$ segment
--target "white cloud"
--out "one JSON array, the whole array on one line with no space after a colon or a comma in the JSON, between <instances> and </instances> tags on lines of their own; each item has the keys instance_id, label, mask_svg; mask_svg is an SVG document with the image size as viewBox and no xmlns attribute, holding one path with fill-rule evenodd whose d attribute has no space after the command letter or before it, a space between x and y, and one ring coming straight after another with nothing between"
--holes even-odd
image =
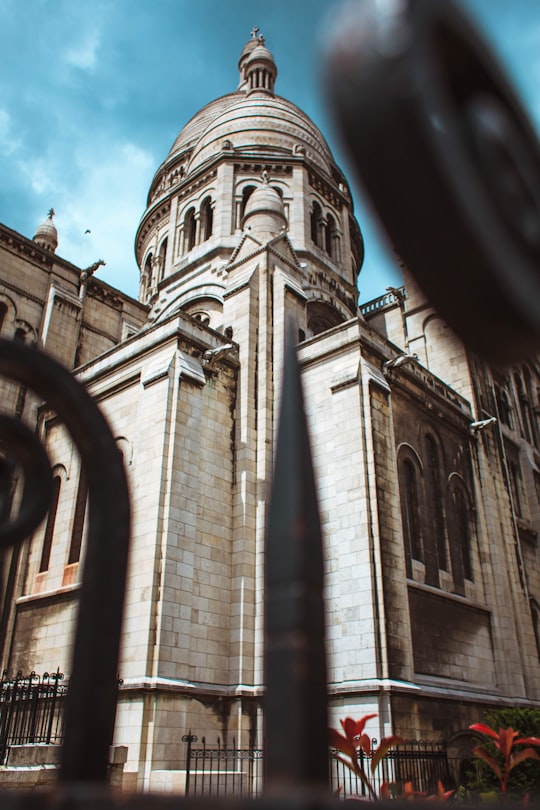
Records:
<instances>
[{"instance_id":1,"label":"white cloud","mask_svg":"<svg viewBox=\"0 0 540 810\"><path fill-rule=\"evenodd\" d=\"M45 160L40 158L34 159L27 159L19 163L22 174L26 176L33 191L38 194L42 194L55 189L56 183L54 178L54 174L49 163Z\"/></svg>"},{"instance_id":2,"label":"white cloud","mask_svg":"<svg viewBox=\"0 0 540 810\"><path fill-rule=\"evenodd\" d=\"M73 66L85 70L91 70L95 67L97 59L97 53L101 40L100 34L96 30L87 32L85 37L76 45L72 46L64 55L65 62Z\"/></svg>"}]
</instances>

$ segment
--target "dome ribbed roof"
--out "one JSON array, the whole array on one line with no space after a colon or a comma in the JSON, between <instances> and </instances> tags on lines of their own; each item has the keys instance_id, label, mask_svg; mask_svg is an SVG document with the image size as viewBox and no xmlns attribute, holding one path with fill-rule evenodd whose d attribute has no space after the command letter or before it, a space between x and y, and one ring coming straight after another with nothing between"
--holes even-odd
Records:
<instances>
[{"instance_id":1,"label":"dome ribbed roof","mask_svg":"<svg viewBox=\"0 0 540 810\"><path fill-rule=\"evenodd\" d=\"M240 94L236 93L231 93L216 99L207 104L192 117L181 130L170 151L167 160L174 156L192 147L204 132L207 127L219 114L236 101Z\"/></svg>"},{"instance_id":2,"label":"dome ribbed roof","mask_svg":"<svg viewBox=\"0 0 540 810\"><path fill-rule=\"evenodd\" d=\"M278 150L294 153L300 147L318 164L328 171L333 163L331 152L321 132L303 111L291 102L279 96L271 96L266 93L251 93L247 95L240 91L219 98L207 105L186 124L175 141L165 162L188 149L193 149L187 169L188 174L221 151L223 142L228 139L235 149L240 148L277 146Z\"/></svg>"}]
</instances>

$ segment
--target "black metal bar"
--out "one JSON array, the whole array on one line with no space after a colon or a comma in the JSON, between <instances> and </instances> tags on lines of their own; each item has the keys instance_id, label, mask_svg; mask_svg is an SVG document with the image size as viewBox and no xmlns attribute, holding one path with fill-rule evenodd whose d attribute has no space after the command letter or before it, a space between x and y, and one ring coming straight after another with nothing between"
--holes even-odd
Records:
<instances>
[{"instance_id":1,"label":"black metal bar","mask_svg":"<svg viewBox=\"0 0 540 810\"><path fill-rule=\"evenodd\" d=\"M122 457L106 421L93 399L68 371L51 358L19 342L0 340L0 373L27 386L42 397L65 425L79 451L89 484L89 531L81 589L69 692L66 699L64 737L59 778L62 782L85 781L106 781L109 751L113 736L117 694L118 658L130 530L130 510L128 489ZM18 526L2 527L2 535L22 539L28 534L28 521L21 520L24 510L22 506ZM39 455L38 450L28 461L29 469ZM11 420L8 432L17 421Z\"/></svg>"},{"instance_id":2,"label":"black metal bar","mask_svg":"<svg viewBox=\"0 0 540 810\"><path fill-rule=\"evenodd\" d=\"M435 307L472 350L497 363L512 363L540 350L540 150L537 135L509 81L480 33L454 0L411 0L398 3L349 3L327 40L326 80L329 98L354 164L394 248Z\"/></svg>"},{"instance_id":3,"label":"black metal bar","mask_svg":"<svg viewBox=\"0 0 540 810\"><path fill-rule=\"evenodd\" d=\"M192 734L190 729L188 734L182 736L182 741L187 743L186 758L186 764L185 768L186 772L185 789L185 794L189 796L190 780L191 763L192 749L192 744L198 740L197 736Z\"/></svg>"},{"instance_id":4,"label":"black metal bar","mask_svg":"<svg viewBox=\"0 0 540 810\"><path fill-rule=\"evenodd\" d=\"M54 721L56 706L58 692L59 682L63 676L57 667L56 674L51 676L53 679L53 693L52 695L50 711L46 737L46 742L50 743L52 736L52 730Z\"/></svg>"},{"instance_id":5,"label":"black metal bar","mask_svg":"<svg viewBox=\"0 0 540 810\"><path fill-rule=\"evenodd\" d=\"M285 789L289 787L328 788L327 685L326 671L322 541L317 500L295 344L291 330L287 335L280 416L267 535L265 565L265 682L264 711L265 733L265 790Z\"/></svg>"}]
</instances>

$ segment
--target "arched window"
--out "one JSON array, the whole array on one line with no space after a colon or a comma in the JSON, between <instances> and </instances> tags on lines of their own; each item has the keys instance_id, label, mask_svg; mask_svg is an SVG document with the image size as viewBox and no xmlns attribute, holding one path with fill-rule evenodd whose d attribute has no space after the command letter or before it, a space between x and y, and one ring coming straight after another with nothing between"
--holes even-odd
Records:
<instances>
[{"instance_id":1,"label":"arched window","mask_svg":"<svg viewBox=\"0 0 540 810\"><path fill-rule=\"evenodd\" d=\"M167 236L163 241L160 248L159 255L159 277L158 281L161 281L163 279L165 272L166 259L168 242Z\"/></svg>"},{"instance_id":2,"label":"arched window","mask_svg":"<svg viewBox=\"0 0 540 810\"><path fill-rule=\"evenodd\" d=\"M514 377L516 392L521 419L521 433L523 438L530 442L532 441L532 429L531 418L529 410L529 401L526 389L522 378L520 374L516 373Z\"/></svg>"},{"instance_id":3,"label":"arched window","mask_svg":"<svg viewBox=\"0 0 540 810\"><path fill-rule=\"evenodd\" d=\"M48 570L49 566L55 524L61 486L61 479L59 475L53 477L53 487L44 536L43 544L39 568L39 574Z\"/></svg>"},{"instance_id":4,"label":"arched window","mask_svg":"<svg viewBox=\"0 0 540 810\"><path fill-rule=\"evenodd\" d=\"M2 329L8 309L6 304L2 302L0 302L0 330Z\"/></svg>"},{"instance_id":5,"label":"arched window","mask_svg":"<svg viewBox=\"0 0 540 810\"><path fill-rule=\"evenodd\" d=\"M339 258L337 254L338 252L338 246L337 241L338 239L336 222L330 213L327 217L325 232L325 247L326 251L330 257L336 260Z\"/></svg>"},{"instance_id":6,"label":"arched window","mask_svg":"<svg viewBox=\"0 0 540 810\"><path fill-rule=\"evenodd\" d=\"M453 567L454 584L459 591L459 586L463 584L463 578L472 581L473 577L471 558L471 536L469 510L468 499L462 485L454 485L451 492L452 498L454 525L454 534L452 546L454 553L453 558L455 563ZM456 562L456 551L458 556Z\"/></svg>"},{"instance_id":7,"label":"arched window","mask_svg":"<svg viewBox=\"0 0 540 810\"><path fill-rule=\"evenodd\" d=\"M510 402L507 390L495 384L495 394L498 412L501 423L504 424L511 429L513 429L512 415L511 410Z\"/></svg>"},{"instance_id":8,"label":"arched window","mask_svg":"<svg viewBox=\"0 0 540 810\"><path fill-rule=\"evenodd\" d=\"M213 230L213 211L210 197L206 197L201 206L201 228L203 241L205 241L211 237Z\"/></svg>"},{"instance_id":9,"label":"arched window","mask_svg":"<svg viewBox=\"0 0 540 810\"><path fill-rule=\"evenodd\" d=\"M313 204L312 211L310 217L310 223L311 239L317 246L321 247L320 240L320 225L322 217L322 212L319 204L315 201Z\"/></svg>"},{"instance_id":10,"label":"arched window","mask_svg":"<svg viewBox=\"0 0 540 810\"><path fill-rule=\"evenodd\" d=\"M26 332L23 328L19 327L15 330L14 335L14 340L24 343L26 342L27 333Z\"/></svg>"},{"instance_id":11,"label":"arched window","mask_svg":"<svg viewBox=\"0 0 540 810\"><path fill-rule=\"evenodd\" d=\"M513 460L508 460L508 468L512 498L516 515L522 516L521 489L521 474L518 461Z\"/></svg>"},{"instance_id":12,"label":"arched window","mask_svg":"<svg viewBox=\"0 0 540 810\"><path fill-rule=\"evenodd\" d=\"M404 458L400 465L399 486L405 550L407 577L412 578L412 558L423 563L423 556L420 524L419 491L417 469L410 458Z\"/></svg>"},{"instance_id":13,"label":"arched window","mask_svg":"<svg viewBox=\"0 0 540 810\"><path fill-rule=\"evenodd\" d=\"M240 209L240 220L237 227L241 227L244 216L247 203L251 195L255 189L255 186L249 185L243 188L242 197Z\"/></svg>"},{"instance_id":14,"label":"arched window","mask_svg":"<svg viewBox=\"0 0 540 810\"><path fill-rule=\"evenodd\" d=\"M308 336L315 336L343 322L344 318L332 305L325 302L313 301L315 302L308 302L307 309L307 318Z\"/></svg>"},{"instance_id":15,"label":"arched window","mask_svg":"<svg viewBox=\"0 0 540 810\"><path fill-rule=\"evenodd\" d=\"M145 286L145 289L148 293L150 290L152 285L153 269L153 255L154 254L150 253L146 260L143 277L143 282Z\"/></svg>"},{"instance_id":16,"label":"arched window","mask_svg":"<svg viewBox=\"0 0 540 810\"><path fill-rule=\"evenodd\" d=\"M194 208L190 208L186 214L184 222L184 236L185 252L189 252L195 245L196 239L196 227L195 212Z\"/></svg>"},{"instance_id":17,"label":"arched window","mask_svg":"<svg viewBox=\"0 0 540 810\"><path fill-rule=\"evenodd\" d=\"M210 326L210 317L209 313L205 311L200 310L191 313L191 316L205 326Z\"/></svg>"},{"instance_id":18,"label":"arched window","mask_svg":"<svg viewBox=\"0 0 540 810\"><path fill-rule=\"evenodd\" d=\"M80 558L86 508L88 489L85 471L81 468L79 483L76 500L71 539L68 561L68 565L78 562Z\"/></svg>"},{"instance_id":19,"label":"arched window","mask_svg":"<svg viewBox=\"0 0 540 810\"><path fill-rule=\"evenodd\" d=\"M425 451L426 487L426 502L428 506L429 522L432 535L429 539L429 544L433 551L438 569L448 570L448 560L446 548L445 516L444 511L443 491L441 483L442 476L441 461L438 444L431 434L426 434L424 443Z\"/></svg>"}]
</instances>

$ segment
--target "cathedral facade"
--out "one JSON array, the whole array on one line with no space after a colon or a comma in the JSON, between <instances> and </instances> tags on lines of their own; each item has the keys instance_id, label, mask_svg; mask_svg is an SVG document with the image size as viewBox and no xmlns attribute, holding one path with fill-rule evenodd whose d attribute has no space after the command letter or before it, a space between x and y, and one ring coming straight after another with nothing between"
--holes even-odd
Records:
<instances>
[{"instance_id":1,"label":"cathedral facade","mask_svg":"<svg viewBox=\"0 0 540 810\"><path fill-rule=\"evenodd\" d=\"M160 773L183 770L186 732L243 746L262 745L263 546L276 431L285 330L289 321L295 323L325 541L330 718L375 714L370 734L453 739L489 707L540 705L540 570L536 537L540 526L540 366L535 359L511 368L494 368L470 354L427 303L405 269L405 284L358 308L356 286L363 259L363 243L348 184L320 131L298 107L275 93L277 67L262 37L252 36L240 54L238 89L207 104L185 125L153 179L134 244L141 278L139 302L124 294L58 256L53 212L31 240L0 225L0 321L2 334L37 345L75 371L106 414L124 458L132 496L133 523L120 668L121 675L115 742L127 746L130 784L150 789ZM39 431L53 467L55 490L48 518L23 547L4 556L0 641L4 670L69 672L71 639L85 551L86 481L70 438L53 413L27 390L3 385L3 405Z\"/></svg>"}]
</instances>

